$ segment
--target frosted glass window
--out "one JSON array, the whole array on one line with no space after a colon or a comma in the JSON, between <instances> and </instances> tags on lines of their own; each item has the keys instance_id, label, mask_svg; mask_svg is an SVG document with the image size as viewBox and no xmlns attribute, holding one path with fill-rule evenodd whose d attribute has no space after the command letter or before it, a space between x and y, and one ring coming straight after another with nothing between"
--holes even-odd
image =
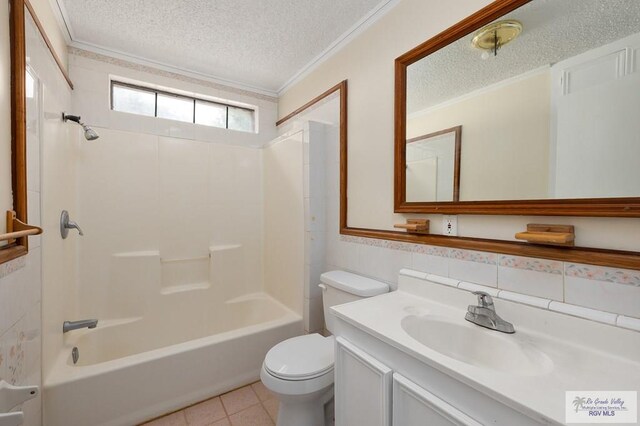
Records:
<instances>
[{"instance_id":1,"label":"frosted glass window","mask_svg":"<svg viewBox=\"0 0 640 426\"><path fill-rule=\"evenodd\" d=\"M112 110L149 116L155 116L155 98L156 96L155 92L131 87L113 84L112 89Z\"/></svg>"},{"instance_id":2,"label":"frosted glass window","mask_svg":"<svg viewBox=\"0 0 640 426\"><path fill-rule=\"evenodd\" d=\"M238 130L248 132L253 132L255 128L254 121L254 111L249 109L239 108L228 106L228 128L234 130Z\"/></svg>"},{"instance_id":3,"label":"frosted glass window","mask_svg":"<svg viewBox=\"0 0 640 426\"><path fill-rule=\"evenodd\" d=\"M226 105L198 100L196 100L195 111L195 123L215 127L226 128L227 109Z\"/></svg>"},{"instance_id":4,"label":"frosted glass window","mask_svg":"<svg viewBox=\"0 0 640 426\"><path fill-rule=\"evenodd\" d=\"M256 111L248 107L242 107L232 106L221 102L183 95L163 90L133 85L112 80L112 110L180 121L184 122L248 132L255 132Z\"/></svg>"},{"instance_id":5,"label":"frosted glass window","mask_svg":"<svg viewBox=\"0 0 640 426\"><path fill-rule=\"evenodd\" d=\"M194 113L194 104L193 99L182 97L174 96L158 93L157 98L157 117L193 123Z\"/></svg>"}]
</instances>

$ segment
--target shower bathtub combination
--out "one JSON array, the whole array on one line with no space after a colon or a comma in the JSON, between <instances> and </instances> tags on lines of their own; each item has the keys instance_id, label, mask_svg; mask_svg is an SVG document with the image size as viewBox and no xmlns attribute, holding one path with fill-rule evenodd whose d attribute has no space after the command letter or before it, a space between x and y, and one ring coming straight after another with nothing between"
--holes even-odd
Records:
<instances>
[{"instance_id":1,"label":"shower bathtub combination","mask_svg":"<svg viewBox=\"0 0 640 426\"><path fill-rule=\"evenodd\" d=\"M242 269L242 246L212 246L209 256L193 259L163 260L158 252L119 253L112 256L112 274L108 300L111 318L99 318L98 328L77 330L64 334L64 348L58 355L51 371L45 379L44 408L48 426L90 425L95 426L133 425L258 380L260 367L267 351L275 344L290 337L302 334L303 324L301 316L264 292L251 292L255 288L244 276ZM72 358L73 347L78 349L79 357L76 364Z\"/></svg>"}]
</instances>

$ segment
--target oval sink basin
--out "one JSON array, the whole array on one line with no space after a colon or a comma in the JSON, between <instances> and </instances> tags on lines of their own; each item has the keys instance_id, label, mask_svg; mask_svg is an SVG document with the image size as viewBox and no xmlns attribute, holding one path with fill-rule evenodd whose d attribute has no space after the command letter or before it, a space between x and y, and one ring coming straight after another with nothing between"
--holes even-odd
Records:
<instances>
[{"instance_id":1,"label":"oval sink basin","mask_svg":"<svg viewBox=\"0 0 640 426\"><path fill-rule=\"evenodd\" d=\"M486 329L463 320L458 323L447 318L431 315L410 315L402 319L401 326L408 335L423 345L441 354L465 363L476 366L512 374L525 375L541 375L550 372L553 364L548 356L530 344L523 342L514 335L510 335Z\"/></svg>"}]
</instances>

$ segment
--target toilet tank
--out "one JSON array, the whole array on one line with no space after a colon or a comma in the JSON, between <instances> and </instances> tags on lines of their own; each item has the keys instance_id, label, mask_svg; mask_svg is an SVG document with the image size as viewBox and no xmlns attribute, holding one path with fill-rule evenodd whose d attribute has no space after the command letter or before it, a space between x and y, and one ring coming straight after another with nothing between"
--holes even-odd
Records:
<instances>
[{"instance_id":1,"label":"toilet tank","mask_svg":"<svg viewBox=\"0 0 640 426\"><path fill-rule=\"evenodd\" d=\"M320 278L321 282L320 286L322 290L325 323L327 330L333 333L334 318L329 311L330 307L382 294L389 292L389 287L386 283L372 279L348 272L338 270L323 273Z\"/></svg>"}]
</instances>

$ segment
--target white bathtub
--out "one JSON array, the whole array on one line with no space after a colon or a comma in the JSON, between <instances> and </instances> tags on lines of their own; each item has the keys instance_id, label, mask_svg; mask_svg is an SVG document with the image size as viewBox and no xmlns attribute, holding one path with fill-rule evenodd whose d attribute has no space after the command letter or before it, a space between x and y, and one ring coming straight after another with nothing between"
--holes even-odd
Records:
<instances>
[{"instance_id":1,"label":"white bathtub","mask_svg":"<svg viewBox=\"0 0 640 426\"><path fill-rule=\"evenodd\" d=\"M159 314L140 317L101 320L96 330L77 330L65 334L64 350L58 357L52 370L45 379L43 399L45 426L100 426L133 425L244 385L257 380L264 356L273 345L285 339L303 333L303 324L300 316L266 294L258 293L240 297L223 303L195 304L206 309L191 309L192 303L182 304L182 308L167 309ZM77 364L73 364L71 353L73 346L78 347L80 356ZM169 295L173 302L164 306L179 306L180 293ZM184 293L191 299L199 293L196 287Z\"/></svg>"}]
</instances>

